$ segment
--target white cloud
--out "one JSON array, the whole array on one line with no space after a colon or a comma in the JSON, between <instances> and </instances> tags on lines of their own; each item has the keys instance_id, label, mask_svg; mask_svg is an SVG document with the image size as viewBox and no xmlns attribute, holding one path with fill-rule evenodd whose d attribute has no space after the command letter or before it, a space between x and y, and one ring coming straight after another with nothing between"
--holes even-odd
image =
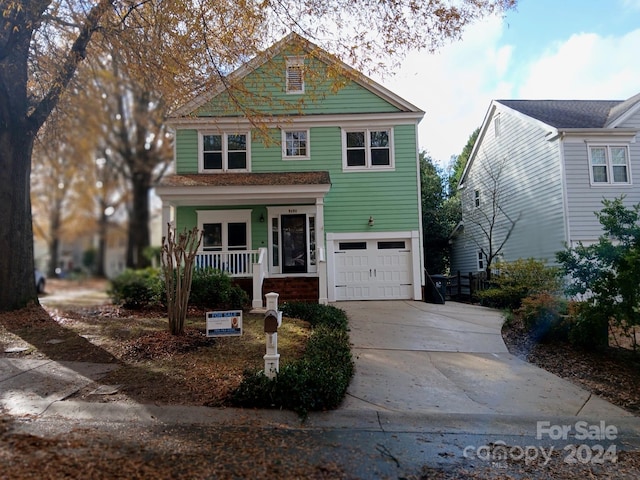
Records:
<instances>
[{"instance_id":1,"label":"white cloud","mask_svg":"<svg viewBox=\"0 0 640 480\"><path fill-rule=\"evenodd\" d=\"M397 94L424 110L426 114L419 127L420 148L428 151L433 158L444 165L448 164L450 156L461 152L469 136L481 123L491 100L495 98L510 98L512 87L502 79L510 64L513 52L513 47L498 45L504 23L500 18L490 18L467 29L462 41L449 45L436 54L429 54L425 52L413 53L403 62L403 66L394 77L385 79L382 83Z\"/></svg>"},{"instance_id":2,"label":"white cloud","mask_svg":"<svg viewBox=\"0 0 640 480\"><path fill-rule=\"evenodd\" d=\"M518 98L595 99L625 99L640 92L640 64L637 60L637 49L640 42L640 28L618 37L609 36L605 37L589 33L574 34L566 42L555 45L542 56L531 63L529 67L526 81L516 89Z\"/></svg>"}]
</instances>

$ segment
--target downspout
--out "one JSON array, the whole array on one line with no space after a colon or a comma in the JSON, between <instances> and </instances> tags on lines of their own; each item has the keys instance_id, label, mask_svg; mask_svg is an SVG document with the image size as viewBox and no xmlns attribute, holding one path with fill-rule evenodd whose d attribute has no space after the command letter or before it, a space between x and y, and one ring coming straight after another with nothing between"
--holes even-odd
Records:
<instances>
[{"instance_id":1,"label":"downspout","mask_svg":"<svg viewBox=\"0 0 640 480\"><path fill-rule=\"evenodd\" d=\"M569 210L567 186L567 181L564 148L564 142L565 132L558 132L558 142L560 165L560 170L563 206L563 217L565 229L565 243L571 248L571 237L569 215Z\"/></svg>"}]
</instances>

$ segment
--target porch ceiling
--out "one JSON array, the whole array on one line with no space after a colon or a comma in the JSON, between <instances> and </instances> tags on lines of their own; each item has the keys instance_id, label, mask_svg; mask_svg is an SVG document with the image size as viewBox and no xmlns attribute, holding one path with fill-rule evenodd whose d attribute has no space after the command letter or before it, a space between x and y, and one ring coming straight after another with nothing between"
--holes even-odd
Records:
<instances>
[{"instance_id":1,"label":"porch ceiling","mask_svg":"<svg viewBox=\"0 0 640 480\"><path fill-rule=\"evenodd\" d=\"M314 171L310 172L256 173L197 174L173 175L166 177L156 189L156 193L162 198L163 202L178 206L183 205L214 205L272 203L276 202L313 204L317 198L322 198L329 191L331 184L329 172L323 171Z\"/></svg>"}]
</instances>

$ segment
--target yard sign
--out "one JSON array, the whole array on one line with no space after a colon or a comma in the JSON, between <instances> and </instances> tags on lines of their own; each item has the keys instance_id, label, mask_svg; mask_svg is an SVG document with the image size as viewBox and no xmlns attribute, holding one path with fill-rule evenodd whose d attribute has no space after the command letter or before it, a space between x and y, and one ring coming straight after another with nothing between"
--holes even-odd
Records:
<instances>
[{"instance_id":1,"label":"yard sign","mask_svg":"<svg viewBox=\"0 0 640 480\"><path fill-rule=\"evenodd\" d=\"M242 310L232 310L228 311L212 311L206 313L206 333L207 337L238 336L242 336Z\"/></svg>"}]
</instances>

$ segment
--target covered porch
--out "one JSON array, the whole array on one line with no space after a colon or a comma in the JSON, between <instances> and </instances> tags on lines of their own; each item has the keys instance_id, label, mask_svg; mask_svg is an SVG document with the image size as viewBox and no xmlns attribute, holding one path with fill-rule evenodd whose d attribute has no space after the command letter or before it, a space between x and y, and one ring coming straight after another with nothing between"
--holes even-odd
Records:
<instances>
[{"instance_id":1,"label":"covered porch","mask_svg":"<svg viewBox=\"0 0 640 480\"><path fill-rule=\"evenodd\" d=\"M311 298L308 290L317 284L317 302L328 303L324 224L324 198L331 186L328 172L301 172L297 173L251 173L174 175L166 178L156 190L163 203L163 235L167 234L168 224L178 229L198 227L204 234L201 249L196 258L196 268L210 267L225 271L239 282L251 282L252 308L261 308L264 304L265 279L271 279L265 288L288 289L305 299ZM284 281L299 277L297 282Z\"/></svg>"}]
</instances>

